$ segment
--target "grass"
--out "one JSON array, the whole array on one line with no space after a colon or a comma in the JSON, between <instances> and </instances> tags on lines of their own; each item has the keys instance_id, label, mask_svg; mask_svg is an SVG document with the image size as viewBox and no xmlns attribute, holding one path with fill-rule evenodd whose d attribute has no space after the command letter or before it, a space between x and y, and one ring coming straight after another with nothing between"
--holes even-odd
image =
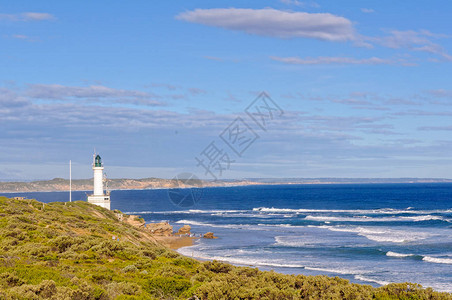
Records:
<instances>
[{"instance_id":1,"label":"grass","mask_svg":"<svg viewBox=\"0 0 452 300\"><path fill-rule=\"evenodd\" d=\"M0 299L189 299L452 299L451 294L438 292L410 283L399 283L376 288L366 285L354 284L339 277L291 275L260 271L256 268L238 267L217 261L201 262L181 255L157 243L149 232L118 221L114 212L85 202L62 203L58 202L46 204L33 200L16 200L0 197Z\"/></svg>"}]
</instances>

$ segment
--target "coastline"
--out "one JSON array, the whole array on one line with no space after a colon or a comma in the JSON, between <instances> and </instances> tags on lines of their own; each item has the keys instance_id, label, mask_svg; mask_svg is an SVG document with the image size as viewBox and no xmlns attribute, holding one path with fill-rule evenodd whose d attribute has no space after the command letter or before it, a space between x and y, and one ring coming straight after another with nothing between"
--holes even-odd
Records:
<instances>
[{"instance_id":1,"label":"coastline","mask_svg":"<svg viewBox=\"0 0 452 300\"><path fill-rule=\"evenodd\" d=\"M409 283L399 283L377 288L366 284L354 284L341 277L311 276L270 272L253 267L240 267L234 264L213 260L195 259L172 250L192 245L195 239L187 236L157 236L143 226L144 222L134 218L118 218L119 213L85 202L62 203L58 202L44 203L33 200L22 201L0 197L0 208L3 212L4 221L0 227L9 237L1 242L7 246L2 276L13 284L0 286L0 293L10 298L61 299L74 299L81 294L93 295L96 291L107 299L114 299L121 295L144 299L162 298L162 294L167 298L186 299L195 296L201 299L263 299L271 291L273 299L294 299L305 298L334 299L343 297L365 299L396 299L406 296L416 297L425 295L430 299L452 299L452 294L438 292ZM13 263L6 258L17 256ZM59 228L55 231L48 228Z\"/></svg>"},{"instance_id":2,"label":"coastline","mask_svg":"<svg viewBox=\"0 0 452 300\"><path fill-rule=\"evenodd\" d=\"M232 187L251 186L299 185L331 185L335 184L339 185L354 184L405 184L428 183L452 183L452 179L442 178L310 178L288 179L264 179L244 180L228 181L230 180L216 181L206 181L200 180L200 183L194 186L183 184L167 179L159 179L146 178L142 179L109 179L110 191L148 190L169 189L200 188ZM16 182L6 181L0 181L0 193L10 194L19 193L44 192L67 192L69 189L69 180L59 178L45 181ZM72 191L83 192L90 192L92 189L92 179L80 179L72 181Z\"/></svg>"}]
</instances>

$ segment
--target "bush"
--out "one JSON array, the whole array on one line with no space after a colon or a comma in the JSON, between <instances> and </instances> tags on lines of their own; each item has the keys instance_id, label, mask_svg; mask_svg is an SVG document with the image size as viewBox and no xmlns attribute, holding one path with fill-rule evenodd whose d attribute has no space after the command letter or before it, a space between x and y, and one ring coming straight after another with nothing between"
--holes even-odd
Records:
<instances>
[{"instance_id":1,"label":"bush","mask_svg":"<svg viewBox=\"0 0 452 300\"><path fill-rule=\"evenodd\" d=\"M181 257L174 259L173 264L177 266L179 266L187 268L191 268L194 266L195 260L187 257Z\"/></svg>"},{"instance_id":2,"label":"bush","mask_svg":"<svg viewBox=\"0 0 452 300\"><path fill-rule=\"evenodd\" d=\"M97 245L93 246L90 250L95 251L99 254L104 255L110 257L114 256L114 254L124 249L123 245L117 241L106 240Z\"/></svg>"},{"instance_id":3,"label":"bush","mask_svg":"<svg viewBox=\"0 0 452 300\"><path fill-rule=\"evenodd\" d=\"M31 285L29 284L11 288L9 292L13 299L49 299L57 293L57 290L55 282L51 280L43 280L40 284L36 285Z\"/></svg>"},{"instance_id":4,"label":"bush","mask_svg":"<svg viewBox=\"0 0 452 300\"><path fill-rule=\"evenodd\" d=\"M229 273L232 269L232 265L224 263L215 260L213 261L205 262L203 265L205 269L215 273Z\"/></svg>"},{"instance_id":5,"label":"bush","mask_svg":"<svg viewBox=\"0 0 452 300\"><path fill-rule=\"evenodd\" d=\"M145 286L145 290L147 291L152 295L159 298L168 297L178 297L184 292L188 290L191 286L190 281L184 278L180 278L172 277L168 278L166 277L156 276L149 280Z\"/></svg>"},{"instance_id":6,"label":"bush","mask_svg":"<svg viewBox=\"0 0 452 300\"><path fill-rule=\"evenodd\" d=\"M20 286L24 284L25 282L17 276L16 275L6 272L1 274L0 275L0 284L4 287L11 287Z\"/></svg>"},{"instance_id":7,"label":"bush","mask_svg":"<svg viewBox=\"0 0 452 300\"><path fill-rule=\"evenodd\" d=\"M157 270L154 275L158 276L167 277L180 277L180 276L184 277L188 277L189 275L189 273L183 269L183 268L170 265L164 265Z\"/></svg>"},{"instance_id":8,"label":"bush","mask_svg":"<svg viewBox=\"0 0 452 300\"><path fill-rule=\"evenodd\" d=\"M132 273L138 272L138 268L134 265L129 265L125 267L121 270L121 271L125 273L133 272Z\"/></svg>"},{"instance_id":9,"label":"bush","mask_svg":"<svg viewBox=\"0 0 452 300\"><path fill-rule=\"evenodd\" d=\"M64 252L74 245L78 245L83 243L85 241L81 238L79 238L67 236L58 236L58 237L54 239L49 243L53 246L61 253Z\"/></svg>"}]
</instances>

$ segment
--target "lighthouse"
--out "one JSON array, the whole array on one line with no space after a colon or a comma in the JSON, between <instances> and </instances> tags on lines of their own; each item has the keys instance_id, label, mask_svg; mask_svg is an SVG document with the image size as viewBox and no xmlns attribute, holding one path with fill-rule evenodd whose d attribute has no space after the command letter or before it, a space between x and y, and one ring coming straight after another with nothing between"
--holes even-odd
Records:
<instances>
[{"instance_id":1,"label":"lighthouse","mask_svg":"<svg viewBox=\"0 0 452 300\"><path fill-rule=\"evenodd\" d=\"M105 208L110 209L110 195L109 191L104 191L104 178L103 171L104 169L100 155L93 154L93 163L92 167L94 174L94 183L93 194L88 196L87 201L90 203L101 206Z\"/></svg>"}]
</instances>

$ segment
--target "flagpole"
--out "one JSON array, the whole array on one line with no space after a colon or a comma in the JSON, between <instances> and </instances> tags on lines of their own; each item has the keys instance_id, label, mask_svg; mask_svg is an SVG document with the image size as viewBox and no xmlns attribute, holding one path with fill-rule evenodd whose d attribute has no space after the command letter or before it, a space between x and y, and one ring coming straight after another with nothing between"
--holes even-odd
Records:
<instances>
[{"instance_id":1,"label":"flagpole","mask_svg":"<svg viewBox=\"0 0 452 300\"><path fill-rule=\"evenodd\" d=\"M71 159L70 161L70 188L69 201L72 202L72 172Z\"/></svg>"}]
</instances>

